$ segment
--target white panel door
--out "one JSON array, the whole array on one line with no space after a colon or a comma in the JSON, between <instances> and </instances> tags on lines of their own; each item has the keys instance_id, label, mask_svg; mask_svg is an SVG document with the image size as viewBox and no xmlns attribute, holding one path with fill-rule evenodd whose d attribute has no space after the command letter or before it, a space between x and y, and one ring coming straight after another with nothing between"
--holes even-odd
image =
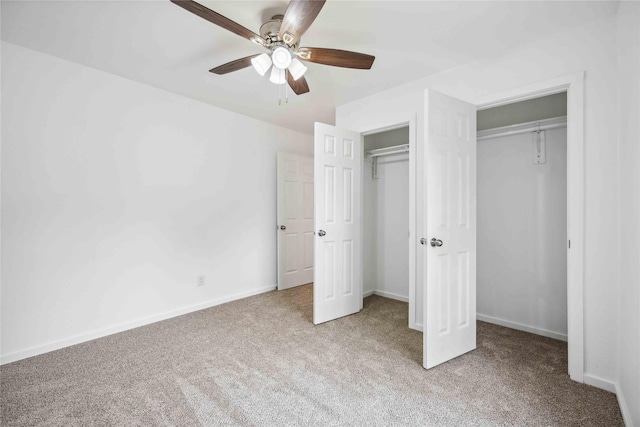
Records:
<instances>
[{"instance_id":1,"label":"white panel door","mask_svg":"<svg viewBox=\"0 0 640 427\"><path fill-rule=\"evenodd\" d=\"M277 152L277 174L278 262L278 289L281 290L313 282L313 267L314 223L313 219L314 177L314 166L312 157L283 152Z\"/></svg>"},{"instance_id":2,"label":"white panel door","mask_svg":"<svg viewBox=\"0 0 640 427\"><path fill-rule=\"evenodd\" d=\"M314 158L315 180L315 262L313 322L317 324L358 312L361 308L362 299L361 218L361 186L362 144L360 134L320 123L315 123L315 145Z\"/></svg>"},{"instance_id":3,"label":"white panel door","mask_svg":"<svg viewBox=\"0 0 640 427\"><path fill-rule=\"evenodd\" d=\"M476 112L475 106L428 89L425 93L425 140L424 161L426 182L422 199L426 202L423 228L427 234L421 241L425 268L424 303L423 366L428 369L472 350L476 348Z\"/></svg>"}]
</instances>

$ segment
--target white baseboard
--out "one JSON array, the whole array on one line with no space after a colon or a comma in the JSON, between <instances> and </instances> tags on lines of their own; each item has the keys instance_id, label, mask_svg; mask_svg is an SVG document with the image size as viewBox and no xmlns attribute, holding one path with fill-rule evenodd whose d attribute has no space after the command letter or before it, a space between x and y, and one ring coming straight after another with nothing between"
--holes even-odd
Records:
<instances>
[{"instance_id":1,"label":"white baseboard","mask_svg":"<svg viewBox=\"0 0 640 427\"><path fill-rule=\"evenodd\" d=\"M619 405L622 415L625 426L634 426L633 422L627 401L624 396L620 388L618 382L615 385L615 391Z\"/></svg>"},{"instance_id":2,"label":"white baseboard","mask_svg":"<svg viewBox=\"0 0 640 427\"><path fill-rule=\"evenodd\" d=\"M96 330L86 333L77 335L4 355L0 356L0 365L2 365L67 347L146 325L215 306L274 290L277 286L273 285L216 299L149 316L109 327Z\"/></svg>"},{"instance_id":3,"label":"white baseboard","mask_svg":"<svg viewBox=\"0 0 640 427\"><path fill-rule=\"evenodd\" d=\"M477 320L502 326L547 337L567 342L568 338L566 334L559 333L523 324L478 313L476 316Z\"/></svg>"},{"instance_id":4,"label":"white baseboard","mask_svg":"<svg viewBox=\"0 0 640 427\"><path fill-rule=\"evenodd\" d=\"M585 384L593 386L616 394L616 383L609 381L587 373L584 373L583 379Z\"/></svg>"},{"instance_id":5,"label":"white baseboard","mask_svg":"<svg viewBox=\"0 0 640 427\"><path fill-rule=\"evenodd\" d=\"M408 297L403 296L385 291L375 290L374 289L373 294L383 297L404 302L409 302Z\"/></svg>"},{"instance_id":6,"label":"white baseboard","mask_svg":"<svg viewBox=\"0 0 640 427\"><path fill-rule=\"evenodd\" d=\"M397 294L384 291L376 290L369 290L363 292L363 298L365 298L372 295L377 295L383 297L408 303L409 300L408 297L402 296Z\"/></svg>"}]
</instances>

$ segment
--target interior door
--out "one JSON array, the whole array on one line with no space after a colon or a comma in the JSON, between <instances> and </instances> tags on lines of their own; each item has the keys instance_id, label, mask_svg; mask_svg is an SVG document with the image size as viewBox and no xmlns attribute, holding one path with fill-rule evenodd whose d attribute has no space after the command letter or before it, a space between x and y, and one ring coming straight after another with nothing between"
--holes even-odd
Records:
<instances>
[{"instance_id":1,"label":"interior door","mask_svg":"<svg viewBox=\"0 0 640 427\"><path fill-rule=\"evenodd\" d=\"M277 190L278 246L278 289L281 290L313 282L313 252L314 238L313 203L314 193L313 189L314 169L312 157L283 152L277 152Z\"/></svg>"},{"instance_id":2,"label":"interior door","mask_svg":"<svg viewBox=\"0 0 640 427\"><path fill-rule=\"evenodd\" d=\"M315 123L314 142L315 202L315 262L313 322L317 324L355 313L361 309L362 299L362 221L361 217L362 143L360 134L320 123Z\"/></svg>"},{"instance_id":3,"label":"interior door","mask_svg":"<svg viewBox=\"0 0 640 427\"><path fill-rule=\"evenodd\" d=\"M425 140L424 161L426 181L422 200L426 202L423 229L428 234L421 239L425 271L423 355L423 366L428 369L463 354L476 348L476 109L473 105L428 89L425 93Z\"/></svg>"}]
</instances>

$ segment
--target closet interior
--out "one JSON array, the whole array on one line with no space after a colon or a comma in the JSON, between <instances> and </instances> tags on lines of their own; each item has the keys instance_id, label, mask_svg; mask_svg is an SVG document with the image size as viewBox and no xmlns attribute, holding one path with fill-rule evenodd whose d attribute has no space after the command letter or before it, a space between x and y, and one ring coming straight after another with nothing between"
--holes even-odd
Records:
<instances>
[{"instance_id":1,"label":"closet interior","mask_svg":"<svg viewBox=\"0 0 640 427\"><path fill-rule=\"evenodd\" d=\"M364 297L373 294L406 302L409 301L409 202L410 195L409 186L409 126L364 136L363 199L363 287Z\"/></svg>"},{"instance_id":2,"label":"closet interior","mask_svg":"<svg viewBox=\"0 0 640 427\"><path fill-rule=\"evenodd\" d=\"M566 92L514 103L477 112L477 319L561 340L567 341L567 133L566 125L567 104Z\"/></svg>"}]
</instances>

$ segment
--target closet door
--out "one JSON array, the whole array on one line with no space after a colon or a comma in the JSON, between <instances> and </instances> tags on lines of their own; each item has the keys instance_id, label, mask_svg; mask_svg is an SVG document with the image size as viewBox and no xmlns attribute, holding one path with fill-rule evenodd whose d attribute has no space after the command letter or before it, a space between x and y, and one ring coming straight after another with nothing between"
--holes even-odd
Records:
<instances>
[{"instance_id":1,"label":"closet door","mask_svg":"<svg viewBox=\"0 0 640 427\"><path fill-rule=\"evenodd\" d=\"M314 146L314 184L315 228L313 322L317 324L355 313L361 309L362 301L362 221L361 217L362 145L360 134L320 123L315 123Z\"/></svg>"},{"instance_id":2,"label":"closet door","mask_svg":"<svg viewBox=\"0 0 640 427\"><path fill-rule=\"evenodd\" d=\"M476 348L476 106L428 89L425 93L425 146L423 162L426 180L423 196L425 217L423 227L427 234L421 240L422 260L425 266L424 303L423 365L428 369L463 354Z\"/></svg>"}]
</instances>

